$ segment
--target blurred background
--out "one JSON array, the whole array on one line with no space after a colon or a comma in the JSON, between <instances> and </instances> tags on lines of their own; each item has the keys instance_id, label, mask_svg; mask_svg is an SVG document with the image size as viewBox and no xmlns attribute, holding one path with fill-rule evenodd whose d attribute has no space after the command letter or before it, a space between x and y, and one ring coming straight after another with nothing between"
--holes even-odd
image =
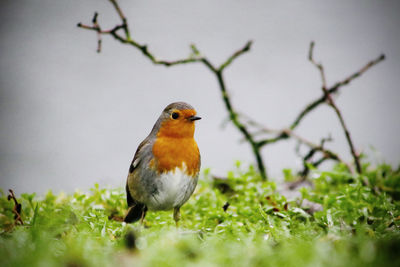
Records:
<instances>
[{"instance_id":1,"label":"blurred background","mask_svg":"<svg viewBox=\"0 0 400 267\"><path fill-rule=\"evenodd\" d=\"M223 127L227 117L215 76L200 64L183 65L170 68L154 65L137 50L104 35L102 53L96 53L97 43L96 33L75 27L78 22L90 24L95 10L99 13L99 23L105 30L121 22L109 1L89 0L54 1L50 0L25 1L1 0L0 9L0 189L12 188L17 192L73 191L77 188L86 190L96 182L115 187L124 186L130 162L138 145L147 135L164 107L173 101L185 101L193 105L203 119L197 123L196 136L202 155L202 168L210 168L213 174L223 176L233 167L236 159L248 164L254 162L253 155L237 130L228 123ZM315 58L324 64L329 85L345 78L382 53L386 53L387 59L347 86L342 88L337 100L358 149L367 153L372 163L388 162L397 166L400 161L400 110L399 106L400 62L400 2L393 0L359 1L254 1L207 0L199 1L156 0L138 1L119 1L128 19L133 39L149 45L149 49L159 58L172 60L186 57L190 53L189 44L194 43L214 64L219 64L249 40L255 40L252 50L235 61L224 74L233 105L240 111L271 128L286 127L307 103L321 95L319 72L307 61L309 42L315 40ZM324 105L309 115L298 128L298 133L316 142L330 134L335 140L327 146L338 152L347 160L352 159L337 118L331 109ZM280 179L282 168L301 168L301 162L294 152L295 142L289 141L266 147L262 152L271 179Z\"/></svg>"}]
</instances>

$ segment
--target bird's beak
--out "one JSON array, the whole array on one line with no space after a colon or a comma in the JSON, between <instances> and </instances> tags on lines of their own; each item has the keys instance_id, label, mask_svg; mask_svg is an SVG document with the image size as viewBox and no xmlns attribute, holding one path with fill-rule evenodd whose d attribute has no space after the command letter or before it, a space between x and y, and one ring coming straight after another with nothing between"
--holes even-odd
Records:
<instances>
[{"instance_id":1,"label":"bird's beak","mask_svg":"<svg viewBox=\"0 0 400 267\"><path fill-rule=\"evenodd\" d=\"M191 116L187 119L191 121L200 120L201 118L202 117L195 116Z\"/></svg>"}]
</instances>

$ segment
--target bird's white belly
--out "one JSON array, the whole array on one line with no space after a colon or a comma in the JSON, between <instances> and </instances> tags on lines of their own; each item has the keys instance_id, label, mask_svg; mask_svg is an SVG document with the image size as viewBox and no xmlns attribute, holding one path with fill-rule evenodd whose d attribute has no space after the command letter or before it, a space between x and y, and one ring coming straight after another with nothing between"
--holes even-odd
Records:
<instances>
[{"instance_id":1,"label":"bird's white belly","mask_svg":"<svg viewBox=\"0 0 400 267\"><path fill-rule=\"evenodd\" d=\"M192 194L197 184L198 178L187 175L184 170L177 168L173 171L168 172L162 174L158 177L155 178L156 180L155 184L157 189L149 198L146 204L150 210L169 210L175 207L179 207L183 205L189 198Z\"/></svg>"}]
</instances>

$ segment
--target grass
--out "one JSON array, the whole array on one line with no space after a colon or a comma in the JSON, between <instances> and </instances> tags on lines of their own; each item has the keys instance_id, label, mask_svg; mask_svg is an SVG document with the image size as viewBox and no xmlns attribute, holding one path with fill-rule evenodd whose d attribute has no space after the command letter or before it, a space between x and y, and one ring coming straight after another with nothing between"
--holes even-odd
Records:
<instances>
[{"instance_id":1,"label":"grass","mask_svg":"<svg viewBox=\"0 0 400 267\"><path fill-rule=\"evenodd\" d=\"M388 266L400 266L400 172L385 164L375 168L364 165L365 174L361 176L352 176L340 165L327 172L314 171L312 175L313 188L300 188L300 198L289 200L277 190L275 183L262 181L252 167L244 171L238 163L236 171L228 173L227 179L219 180L212 179L207 171L203 174L195 193L181 209L182 217L179 229L175 227L171 212L148 212L144 227L138 224L128 225L114 219L122 217L126 210L125 195L123 189L107 189L96 186L87 193L60 194L55 195L50 192L40 198L32 194L22 194L18 200L22 206L22 218L25 225L14 225L13 201L8 201L5 193L0 193L0 266L179 266ZM307 203L313 203L318 208L314 212L306 207ZM289 169L284 173L288 180L294 179Z\"/></svg>"}]
</instances>

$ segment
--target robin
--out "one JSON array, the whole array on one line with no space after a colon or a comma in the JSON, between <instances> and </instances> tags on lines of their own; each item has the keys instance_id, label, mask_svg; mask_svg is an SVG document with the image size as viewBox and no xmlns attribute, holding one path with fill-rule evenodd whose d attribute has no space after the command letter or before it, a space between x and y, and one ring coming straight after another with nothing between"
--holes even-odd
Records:
<instances>
[{"instance_id":1,"label":"robin","mask_svg":"<svg viewBox=\"0 0 400 267\"><path fill-rule=\"evenodd\" d=\"M180 219L180 208L189 198L192 194L197 184L201 161L198 146L194 139L195 121L202 119L196 115L196 112L192 106L183 102L176 102L167 106L163 111L153 127L152 131L140 144L131 163L127 179L126 188L128 208L128 212L124 220L127 223L135 222L139 220L143 223L147 210L174 210L173 217L177 226Z\"/></svg>"}]
</instances>

